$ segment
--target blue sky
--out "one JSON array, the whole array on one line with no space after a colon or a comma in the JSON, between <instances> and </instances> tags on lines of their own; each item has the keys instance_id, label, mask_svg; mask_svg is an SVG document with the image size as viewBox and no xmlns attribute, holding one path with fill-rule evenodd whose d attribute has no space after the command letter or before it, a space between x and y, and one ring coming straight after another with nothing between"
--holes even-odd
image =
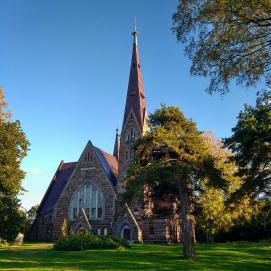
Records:
<instances>
[{"instance_id":1,"label":"blue sky","mask_svg":"<svg viewBox=\"0 0 271 271\"><path fill-rule=\"evenodd\" d=\"M244 103L254 104L256 89L242 89L233 85L230 93L222 97L218 94L211 96L204 92L209 79L191 77L189 73L190 62L184 54L183 46L177 43L171 31L171 16L177 5L178 1L137 0L102 1L74 0L0 0L0 15L0 84L4 89L7 101L15 119L19 119L31 144L31 149L23 163L23 167L27 173L23 185L27 191L21 196L23 206L28 208L32 205L40 202L57 167L62 159L67 162L77 160L89 138L97 146L111 153L113 149L115 128L122 123L132 48L132 33L134 17L137 16L137 27L140 33L139 47L148 112L152 112L162 103L179 106L186 116L196 121L200 130L214 131L216 137L225 137L231 135L231 128L235 125L238 112L242 109Z\"/></svg>"}]
</instances>

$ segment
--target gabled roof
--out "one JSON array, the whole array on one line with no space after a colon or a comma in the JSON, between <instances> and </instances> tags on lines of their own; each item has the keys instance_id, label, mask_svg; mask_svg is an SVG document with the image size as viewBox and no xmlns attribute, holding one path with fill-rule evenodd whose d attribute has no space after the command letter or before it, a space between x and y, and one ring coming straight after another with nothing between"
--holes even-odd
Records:
<instances>
[{"instance_id":1,"label":"gabled roof","mask_svg":"<svg viewBox=\"0 0 271 271\"><path fill-rule=\"evenodd\" d=\"M46 213L52 210L53 210L54 207L68 180L75 168L78 162L64 163L62 160L49 186L41 203L39 208L38 213Z\"/></svg>"},{"instance_id":2,"label":"gabled roof","mask_svg":"<svg viewBox=\"0 0 271 271\"><path fill-rule=\"evenodd\" d=\"M132 58L131 63L129 80L127 94L125 109L122 129L123 129L132 107L136 118L141 130L143 130L145 118L146 110L146 105L143 85L141 69L138 48L137 39L138 33L133 31L134 38Z\"/></svg>"},{"instance_id":3,"label":"gabled roof","mask_svg":"<svg viewBox=\"0 0 271 271\"><path fill-rule=\"evenodd\" d=\"M115 156L103 151L100 149L96 147L94 147L95 152L98 158L101 163L104 170L107 176L110 180L114 188L115 188L116 184L117 184L118 166L118 162Z\"/></svg>"},{"instance_id":4,"label":"gabled roof","mask_svg":"<svg viewBox=\"0 0 271 271\"><path fill-rule=\"evenodd\" d=\"M77 162L64 163L62 160L47 190L43 198L37 213L43 214L53 210L53 209L65 186L68 180L72 174L75 168L76 168ZM118 166L118 162L115 156L103 151L97 147L93 146L96 154L106 174L114 188L115 188L117 184Z\"/></svg>"}]
</instances>

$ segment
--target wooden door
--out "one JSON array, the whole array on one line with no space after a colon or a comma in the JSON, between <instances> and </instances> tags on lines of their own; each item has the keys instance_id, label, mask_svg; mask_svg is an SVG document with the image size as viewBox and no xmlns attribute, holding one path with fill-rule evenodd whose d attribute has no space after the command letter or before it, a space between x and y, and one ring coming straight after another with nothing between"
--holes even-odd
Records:
<instances>
[{"instance_id":1,"label":"wooden door","mask_svg":"<svg viewBox=\"0 0 271 271\"><path fill-rule=\"evenodd\" d=\"M123 238L126 240L130 240L130 229L129 228L125 228L123 231Z\"/></svg>"}]
</instances>

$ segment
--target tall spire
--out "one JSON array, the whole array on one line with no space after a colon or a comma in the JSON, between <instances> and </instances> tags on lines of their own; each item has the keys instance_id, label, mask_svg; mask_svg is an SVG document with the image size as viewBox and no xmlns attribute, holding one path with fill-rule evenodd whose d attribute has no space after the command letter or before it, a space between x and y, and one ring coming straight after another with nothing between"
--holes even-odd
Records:
<instances>
[{"instance_id":1,"label":"tall spire","mask_svg":"<svg viewBox=\"0 0 271 271\"><path fill-rule=\"evenodd\" d=\"M138 33L136 29L136 24L133 33L133 37L134 35L133 48L129 80L127 94L126 103L122 128L123 128L132 109L133 109L140 130L143 131L146 109L146 105L143 85L141 69L138 48Z\"/></svg>"},{"instance_id":2,"label":"tall spire","mask_svg":"<svg viewBox=\"0 0 271 271\"><path fill-rule=\"evenodd\" d=\"M116 130L115 143L114 147L113 156L114 156L118 159L116 160L119 160L119 154L120 142L120 138L118 126Z\"/></svg>"}]
</instances>

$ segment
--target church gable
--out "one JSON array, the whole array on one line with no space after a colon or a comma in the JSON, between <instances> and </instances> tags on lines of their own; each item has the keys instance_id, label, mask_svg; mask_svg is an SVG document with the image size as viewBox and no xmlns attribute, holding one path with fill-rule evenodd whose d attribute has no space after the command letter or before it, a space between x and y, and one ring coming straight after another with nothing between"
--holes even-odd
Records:
<instances>
[{"instance_id":1,"label":"church gable","mask_svg":"<svg viewBox=\"0 0 271 271\"><path fill-rule=\"evenodd\" d=\"M135 113L133 107L131 107L131 108L128 115L123 127L122 131L122 135L123 137L127 133L130 128L136 129L138 132L139 134L140 128L139 124L135 116Z\"/></svg>"},{"instance_id":2,"label":"church gable","mask_svg":"<svg viewBox=\"0 0 271 271\"><path fill-rule=\"evenodd\" d=\"M112 221L114 213L114 208L116 177L117 165L115 157L93 146L89 140L77 163L77 165L74 171L66 185L56 205L54 215L55 232L52 235L56 237L60 235L60 229L65 217L72 223L74 222L80 208L84 208L87 214L91 224L110 224Z\"/></svg>"},{"instance_id":3,"label":"church gable","mask_svg":"<svg viewBox=\"0 0 271 271\"><path fill-rule=\"evenodd\" d=\"M105 179L108 179L109 183L111 184L113 189L114 189L117 183L118 166L118 162L114 156L107 153L96 147L89 141L86 146L81 155L77 163L77 165L70 179L72 179L76 174L76 178L80 176L84 179L91 175L90 172L94 172L104 175Z\"/></svg>"}]
</instances>

